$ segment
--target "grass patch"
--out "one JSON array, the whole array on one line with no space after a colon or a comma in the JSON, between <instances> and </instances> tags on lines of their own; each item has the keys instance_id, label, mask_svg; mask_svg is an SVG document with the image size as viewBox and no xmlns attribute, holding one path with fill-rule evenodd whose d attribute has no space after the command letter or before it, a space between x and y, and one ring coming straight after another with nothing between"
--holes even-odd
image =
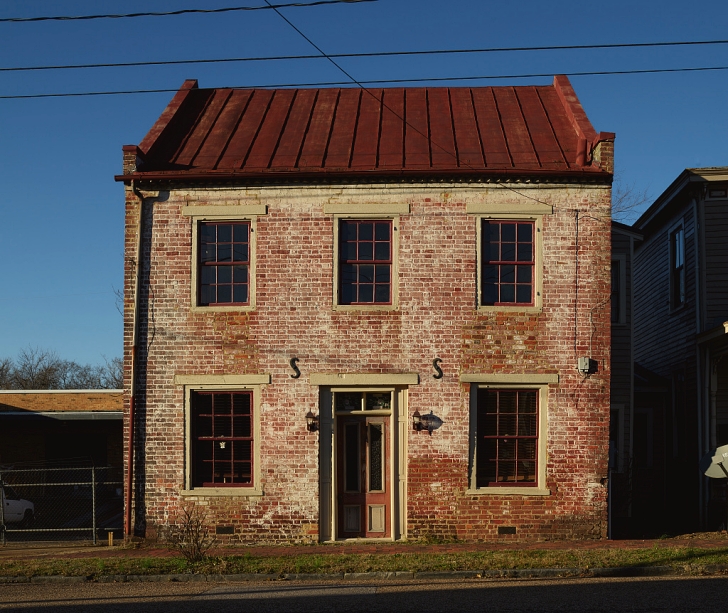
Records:
<instances>
[{"instance_id":1,"label":"grass patch","mask_svg":"<svg viewBox=\"0 0 728 613\"><path fill-rule=\"evenodd\" d=\"M413 552L390 554L297 553L293 547L287 555L273 556L233 555L211 556L200 562L190 562L181 557L160 558L154 557L19 560L0 562L0 576L37 576L56 575L96 577L107 575L137 575L194 573L207 574L233 574L256 573L276 574L297 573L327 573L389 571L424 572L429 571L482 570L547 568L577 568L651 566L669 566L688 573L700 573L707 565L728 565L728 548L708 549L688 547L665 547L657 545L646 549L486 551L449 553L423 553Z\"/></svg>"}]
</instances>

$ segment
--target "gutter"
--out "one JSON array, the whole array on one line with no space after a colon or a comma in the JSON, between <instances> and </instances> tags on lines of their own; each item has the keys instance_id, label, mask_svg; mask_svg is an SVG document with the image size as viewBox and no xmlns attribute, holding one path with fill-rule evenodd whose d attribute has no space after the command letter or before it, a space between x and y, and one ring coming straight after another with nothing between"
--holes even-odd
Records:
<instances>
[{"instance_id":1,"label":"gutter","mask_svg":"<svg viewBox=\"0 0 728 613\"><path fill-rule=\"evenodd\" d=\"M140 200L136 242L135 283L133 302L132 321L132 346L130 360L130 387L129 420L126 481L125 488L125 514L124 533L126 537L131 537L132 515L132 490L134 479L135 409L136 399L136 372L138 328L139 294L141 268L143 220L145 211L144 202L144 197L132 181L131 186L134 193Z\"/></svg>"}]
</instances>

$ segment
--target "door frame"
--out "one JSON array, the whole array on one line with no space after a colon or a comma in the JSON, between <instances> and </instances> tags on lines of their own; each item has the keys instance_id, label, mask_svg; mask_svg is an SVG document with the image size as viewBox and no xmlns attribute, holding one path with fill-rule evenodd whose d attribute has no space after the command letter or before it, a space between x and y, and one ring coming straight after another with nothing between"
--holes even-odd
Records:
<instances>
[{"instance_id":1,"label":"door frame","mask_svg":"<svg viewBox=\"0 0 728 613\"><path fill-rule=\"evenodd\" d=\"M406 519L407 499L407 440L408 432L407 387L399 385L323 386L319 387L319 425L320 429L319 470L320 488L319 541L326 542L346 540L389 541L406 539L407 533ZM366 416L389 415L388 442L390 451L389 474L390 490L389 497L391 535L387 537L349 538L338 534L337 475L337 464L335 455L338 441L338 422L333 402L335 392L392 392L392 405L390 411L357 411L349 414Z\"/></svg>"}]
</instances>

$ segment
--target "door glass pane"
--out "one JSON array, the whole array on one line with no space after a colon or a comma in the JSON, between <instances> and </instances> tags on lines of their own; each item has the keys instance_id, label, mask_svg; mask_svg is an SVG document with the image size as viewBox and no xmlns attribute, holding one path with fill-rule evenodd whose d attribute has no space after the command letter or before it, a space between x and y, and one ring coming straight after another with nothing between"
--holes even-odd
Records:
<instances>
[{"instance_id":1,"label":"door glass pane","mask_svg":"<svg viewBox=\"0 0 728 613\"><path fill-rule=\"evenodd\" d=\"M345 491L350 492L360 492L359 479L361 464L359 444L359 424L347 424L345 427L345 458L344 456Z\"/></svg>"},{"instance_id":2,"label":"door glass pane","mask_svg":"<svg viewBox=\"0 0 728 613\"><path fill-rule=\"evenodd\" d=\"M383 473L384 469L383 462L383 424L369 424L369 491L383 491Z\"/></svg>"}]
</instances>

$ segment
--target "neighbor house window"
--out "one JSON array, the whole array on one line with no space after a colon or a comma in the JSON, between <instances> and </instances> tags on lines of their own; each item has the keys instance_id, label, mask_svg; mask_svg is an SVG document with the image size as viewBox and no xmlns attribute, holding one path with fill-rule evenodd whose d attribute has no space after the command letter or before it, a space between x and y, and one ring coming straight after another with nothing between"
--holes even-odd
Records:
<instances>
[{"instance_id":1,"label":"neighbor house window","mask_svg":"<svg viewBox=\"0 0 728 613\"><path fill-rule=\"evenodd\" d=\"M670 276L671 306L673 309L682 306L685 302L686 297L685 286L685 259L684 230L681 226L670 233Z\"/></svg>"},{"instance_id":2,"label":"neighbor house window","mask_svg":"<svg viewBox=\"0 0 728 613\"><path fill-rule=\"evenodd\" d=\"M190 482L192 487L252 487L254 483L254 465L253 391L225 391L192 391L190 395L191 439L191 475Z\"/></svg>"},{"instance_id":3,"label":"neighbor house window","mask_svg":"<svg viewBox=\"0 0 728 613\"><path fill-rule=\"evenodd\" d=\"M533 306L535 302L535 227L534 221L499 220L481 219L481 285L480 306Z\"/></svg>"},{"instance_id":4,"label":"neighbor house window","mask_svg":"<svg viewBox=\"0 0 728 613\"><path fill-rule=\"evenodd\" d=\"M392 277L393 259L392 220L348 219L339 221L339 272L338 305L392 305Z\"/></svg>"},{"instance_id":5,"label":"neighbor house window","mask_svg":"<svg viewBox=\"0 0 728 613\"><path fill-rule=\"evenodd\" d=\"M501 389L477 388L475 454L476 460L475 483L476 488L506 486L517 487L538 485L539 413L539 391L534 389Z\"/></svg>"},{"instance_id":6,"label":"neighbor house window","mask_svg":"<svg viewBox=\"0 0 728 613\"><path fill-rule=\"evenodd\" d=\"M203 306L229 306L250 304L250 244L251 228L249 220L238 222L200 222L199 229L198 270L198 305Z\"/></svg>"}]
</instances>

